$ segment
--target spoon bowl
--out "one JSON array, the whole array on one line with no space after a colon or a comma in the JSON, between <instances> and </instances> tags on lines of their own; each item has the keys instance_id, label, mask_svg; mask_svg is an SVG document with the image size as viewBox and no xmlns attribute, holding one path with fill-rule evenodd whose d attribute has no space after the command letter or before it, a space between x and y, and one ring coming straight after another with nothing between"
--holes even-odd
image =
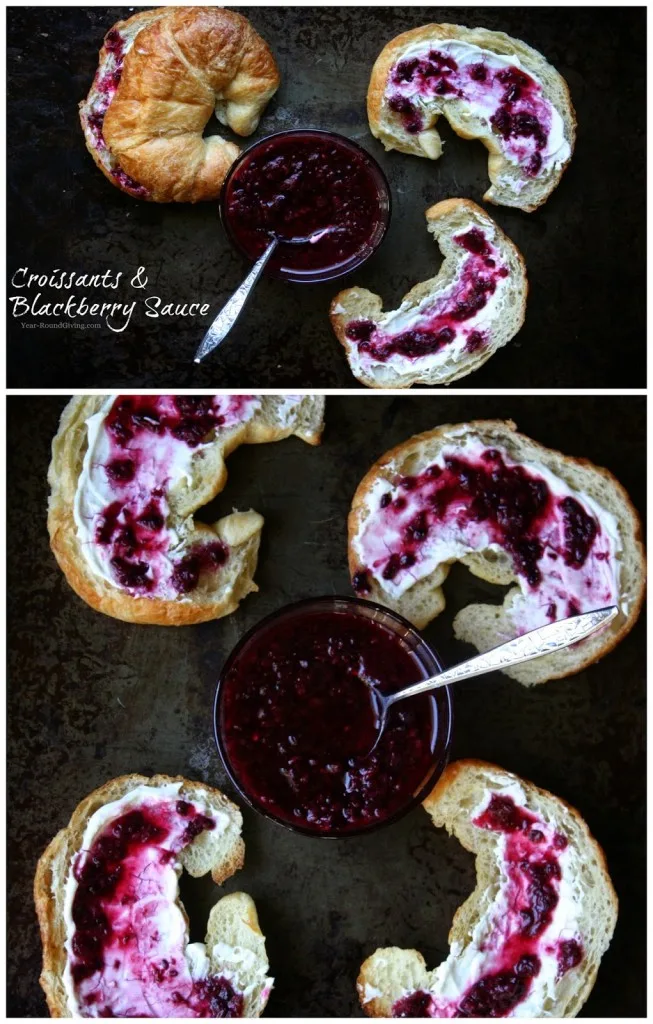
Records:
<instances>
[{"instance_id":1,"label":"spoon bowl","mask_svg":"<svg viewBox=\"0 0 653 1024\"><path fill-rule=\"evenodd\" d=\"M336 225L332 225L319 229L304 237L298 236L287 238L276 234L274 237L278 244L300 245L303 244L314 244L322 238L329 234L337 232L343 229Z\"/></svg>"}]
</instances>

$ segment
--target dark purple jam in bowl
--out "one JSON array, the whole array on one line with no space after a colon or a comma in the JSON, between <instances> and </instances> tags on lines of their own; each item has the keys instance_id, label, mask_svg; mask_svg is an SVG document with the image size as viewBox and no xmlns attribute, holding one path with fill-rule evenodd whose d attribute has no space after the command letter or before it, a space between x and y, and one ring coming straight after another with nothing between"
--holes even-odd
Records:
<instances>
[{"instance_id":1,"label":"dark purple jam in bowl","mask_svg":"<svg viewBox=\"0 0 653 1024\"><path fill-rule=\"evenodd\" d=\"M383 239L390 218L390 191L382 170L366 151L343 136L324 131L304 129L278 133L262 140L245 151L231 168L222 189L220 209L223 222L232 243L253 261L260 257L272 238L308 237L329 228L334 229L311 243L292 245L281 242L265 268L273 276L297 282L325 281L342 275L356 268L372 254Z\"/></svg>"},{"instance_id":2,"label":"dark purple jam in bowl","mask_svg":"<svg viewBox=\"0 0 653 1024\"><path fill-rule=\"evenodd\" d=\"M441 670L436 657L409 623L380 606L356 599L327 597L296 603L265 619L239 642L224 667L216 691L215 726L218 747L231 780L253 808L280 823L304 833L326 837L352 836L395 820L426 796L445 766L449 750L452 719L451 698L447 688L391 706L382 739L373 753L369 754L376 733L375 718L366 680L375 680L384 692L393 692Z\"/></svg>"}]
</instances>

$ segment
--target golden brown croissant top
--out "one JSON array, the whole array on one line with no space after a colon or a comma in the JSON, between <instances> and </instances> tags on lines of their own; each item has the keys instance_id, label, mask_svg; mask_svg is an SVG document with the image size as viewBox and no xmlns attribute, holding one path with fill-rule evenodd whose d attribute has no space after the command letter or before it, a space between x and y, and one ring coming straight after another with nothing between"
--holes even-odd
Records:
<instances>
[{"instance_id":1,"label":"golden brown croissant top","mask_svg":"<svg viewBox=\"0 0 653 1024\"><path fill-rule=\"evenodd\" d=\"M203 139L203 131L213 113L241 136L255 131L261 112L279 85L279 72L268 46L242 15L218 7L168 7L142 12L116 25L106 36L95 81L86 100L79 107L89 149L106 176L126 192L158 202L216 199L229 167L239 152L238 147L216 135Z\"/></svg>"}]
</instances>

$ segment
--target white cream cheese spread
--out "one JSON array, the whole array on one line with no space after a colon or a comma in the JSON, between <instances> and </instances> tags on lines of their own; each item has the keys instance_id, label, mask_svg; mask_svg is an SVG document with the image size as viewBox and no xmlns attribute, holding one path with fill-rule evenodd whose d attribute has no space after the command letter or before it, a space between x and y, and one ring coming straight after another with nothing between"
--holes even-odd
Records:
<instances>
[{"instance_id":1,"label":"white cream cheese spread","mask_svg":"<svg viewBox=\"0 0 653 1024\"><path fill-rule=\"evenodd\" d=\"M397 598L441 566L476 552L493 551L511 559L519 591L507 610L518 634L561 618L620 602L620 554L622 547L617 520L587 494L577 492L540 463L516 463L501 449L489 449L478 436L468 434L443 448L435 462L421 467L414 477L390 483L378 478L366 496L366 509L352 543L363 577L369 573L392 598Z\"/></svg>"},{"instance_id":2,"label":"white cream cheese spread","mask_svg":"<svg viewBox=\"0 0 653 1024\"><path fill-rule=\"evenodd\" d=\"M534 179L562 166L569 159L571 151L560 112L545 95L541 82L531 71L527 71L517 55L505 56L460 40L450 39L412 45L406 48L390 72L383 102L403 120L406 130L424 141L425 154L438 156L440 152L432 152L431 130L438 116L451 104L457 107L457 116L469 122L470 136L478 128L493 134L505 158Z\"/></svg>"},{"instance_id":3,"label":"white cream cheese spread","mask_svg":"<svg viewBox=\"0 0 653 1024\"><path fill-rule=\"evenodd\" d=\"M416 370L426 372L446 364L452 365L492 344L498 314L505 301L511 275L498 250L495 231L491 223L480 225L470 222L458 228L453 238L457 262L452 279L435 292L426 296L416 304L406 299L397 310L384 314L376 321L352 321L346 327L346 334L350 343L350 360L355 373L386 366L399 374Z\"/></svg>"},{"instance_id":4,"label":"white cream cheese spread","mask_svg":"<svg viewBox=\"0 0 653 1024\"><path fill-rule=\"evenodd\" d=\"M552 1017L560 986L567 984L567 975L584 960L585 954L581 924L584 898L583 868L566 835L569 813L562 804L555 820L532 807L520 783L490 774L488 791L470 816L473 825L495 835L491 856L497 860L498 877L481 896L473 926L462 940L453 942L446 960L426 976L423 989L403 991L393 1005L392 1016L460 1017L486 1017L508 1016L526 1018ZM369 999L377 995L377 989L371 989Z\"/></svg>"},{"instance_id":5,"label":"white cream cheese spread","mask_svg":"<svg viewBox=\"0 0 653 1024\"><path fill-rule=\"evenodd\" d=\"M185 534L189 532L191 524L187 519L175 527L170 516L170 498L183 489L193 490L195 468L204 450L233 429L252 419L262 404L257 396L151 396L108 397L100 411L87 420L87 448L77 485L74 503L74 517L81 550L94 575L140 596L185 599L184 588L177 585L176 569L188 552ZM289 396L282 411L287 420L297 403ZM216 542L215 558L216 568L225 560L226 549L218 551Z\"/></svg>"},{"instance_id":6,"label":"white cream cheese spread","mask_svg":"<svg viewBox=\"0 0 653 1024\"><path fill-rule=\"evenodd\" d=\"M119 799L99 807L89 819L65 885L64 908L66 963L63 979L70 1012L73 1016L182 1017L219 1014L203 1013L220 983L233 1002L238 998L237 990L221 977L209 979L204 947L200 942L187 945L188 927L178 899L179 854L200 834L223 835L232 821L227 811L209 809L196 799L181 795L181 782L157 786L139 785Z\"/></svg>"},{"instance_id":7,"label":"white cream cheese spread","mask_svg":"<svg viewBox=\"0 0 653 1024\"><path fill-rule=\"evenodd\" d=\"M104 119L116 93L121 80L123 65L128 52L132 49L137 36L144 27L143 23L127 27L123 25L121 32L114 28L106 36L104 42L104 54L97 71L86 102L82 105L80 110L82 123L88 146L95 151L97 158L105 169L121 186L127 188L135 197L146 198L149 193L143 186L129 177L120 167L116 159L106 144L103 133ZM148 20L148 25L159 19Z\"/></svg>"}]
</instances>

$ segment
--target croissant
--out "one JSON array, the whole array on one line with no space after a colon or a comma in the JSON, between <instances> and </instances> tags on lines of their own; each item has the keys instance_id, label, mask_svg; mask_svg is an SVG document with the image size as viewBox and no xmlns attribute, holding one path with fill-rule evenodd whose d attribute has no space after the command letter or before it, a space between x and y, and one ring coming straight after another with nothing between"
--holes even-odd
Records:
<instances>
[{"instance_id":1,"label":"croissant","mask_svg":"<svg viewBox=\"0 0 653 1024\"><path fill-rule=\"evenodd\" d=\"M480 140L489 152L488 169L491 185L483 197L486 201L531 212L545 202L558 184L573 154L576 132L576 118L567 83L559 72L535 49L505 33L450 24L430 24L401 33L386 45L374 64L368 90L368 115L372 134L387 148L435 160L442 156L442 141L435 125L442 115L461 138Z\"/></svg>"},{"instance_id":2,"label":"croissant","mask_svg":"<svg viewBox=\"0 0 653 1024\"><path fill-rule=\"evenodd\" d=\"M369 388L403 388L418 384L437 385L450 383L476 370L519 332L524 320L528 287L524 260L514 244L484 210L468 199L450 198L431 206L426 212L426 225L446 258L436 276L411 288L395 311L383 312L381 297L368 290L355 286L341 291L332 302L330 313L332 326L345 351L353 374Z\"/></svg>"},{"instance_id":3,"label":"croissant","mask_svg":"<svg viewBox=\"0 0 653 1024\"><path fill-rule=\"evenodd\" d=\"M242 15L217 7L164 7L141 12L115 25L106 36L99 57L99 67L86 100L80 104L80 118L88 148L98 166L112 183L132 196L156 202L193 202L216 199L229 168L239 154L239 148L216 134L203 139L204 130L212 114L239 135L246 136L256 130L261 113L280 83L278 68L269 47Z\"/></svg>"},{"instance_id":4,"label":"croissant","mask_svg":"<svg viewBox=\"0 0 653 1024\"><path fill-rule=\"evenodd\" d=\"M232 613L247 595L258 590L254 582L263 518L254 510L230 513L211 526L194 520L194 513L221 492L227 481L226 458L239 444L266 443L297 435L311 445L319 444L322 427L324 400L321 396L145 396L77 395L66 405L55 440L48 478L51 488L47 522L53 551L71 587L94 609L125 621L179 626L216 619Z\"/></svg>"},{"instance_id":5,"label":"croissant","mask_svg":"<svg viewBox=\"0 0 653 1024\"><path fill-rule=\"evenodd\" d=\"M43 967L40 978L51 1018L158 1018L261 1017L274 983L267 975L269 963L254 901L244 892L230 892L212 905L203 942L189 942L189 924L178 885L182 874L197 878L209 875L219 886L244 866L241 810L216 788L178 776L127 774L109 780L80 801L67 826L57 833L39 860L34 881L34 895L43 946Z\"/></svg>"},{"instance_id":6,"label":"croissant","mask_svg":"<svg viewBox=\"0 0 653 1024\"><path fill-rule=\"evenodd\" d=\"M453 621L453 636L484 652L500 643L550 622L615 604L620 612L610 626L559 652L504 670L507 675L528 687L575 674L607 655L631 630L639 617L646 586L646 563L640 520L627 492L608 470L545 447L520 432L511 420L478 420L467 423L443 424L395 446L373 465L357 488L350 511L348 553L353 586L359 596L390 608L421 630L445 609L446 581L453 564L461 560L474 576L503 589L503 603L468 603L457 612Z\"/></svg>"},{"instance_id":7,"label":"croissant","mask_svg":"<svg viewBox=\"0 0 653 1024\"><path fill-rule=\"evenodd\" d=\"M450 955L430 972L422 955L416 949L378 948L362 965L356 988L364 1011L368 1017L473 1018L575 1018L591 992L602 957L608 949L617 923L618 899L609 875L605 856L579 812L559 798L500 767L483 761L461 760L450 764L423 805L436 828L446 828L476 860L476 887L455 915L449 935Z\"/></svg>"}]
</instances>

